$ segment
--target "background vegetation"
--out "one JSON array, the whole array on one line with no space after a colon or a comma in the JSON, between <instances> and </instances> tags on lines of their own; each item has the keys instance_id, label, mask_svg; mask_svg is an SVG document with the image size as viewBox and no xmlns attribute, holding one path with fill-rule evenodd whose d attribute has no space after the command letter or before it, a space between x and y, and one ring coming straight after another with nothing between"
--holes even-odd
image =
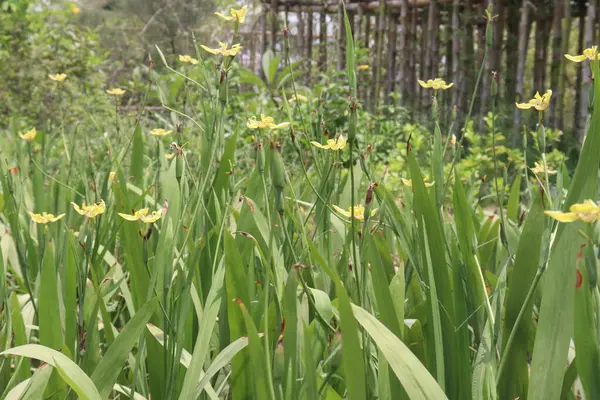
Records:
<instances>
[{"instance_id":1,"label":"background vegetation","mask_svg":"<svg viewBox=\"0 0 600 400\"><path fill-rule=\"evenodd\" d=\"M557 59L538 61L538 50L556 44L539 35L542 8L533 4L499 4L487 8L468 2L413 4L392 1L354 6L286 3L250 4L244 21L223 21L211 12L230 14L230 2L152 1L39 2L31 0L0 0L0 275L0 397L12 399L66 398L397 399L600 399L598 255L598 221L597 192L600 139L600 87L598 62L570 63L562 53L579 54L588 46L588 22L597 39L595 6L591 1L578 29L567 21L574 4L563 4L558 24L579 41L561 41ZM497 77L514 75L509 33L518 9L526 10L527 34L518 33L520 40L536 37L535 46L518 49L522 92ZM555 92L545 111L519 110L513 104L549 87ZM473 56L458 65L449 59L456 41L455 17L460 17L462 53ZM402 42L402 18L410 18L414 48L402 52L391 45ZM235 56L212 55L201 47L216 48L219 41L243 46ZM439 77L455 84L447 90L422 89L415 80ZM555 218L577 220L563 224L545 214L576 206L574 214ZM552 69L559 62L558 80L541 78L536 71ZM324 23L323 41L306 39ZM419 71L408 84L401 69ZM465 17L481 22L471 28L461 22ZM500 58L505 68L496 69L490 60Z\"/></svg>"}]
</instances>

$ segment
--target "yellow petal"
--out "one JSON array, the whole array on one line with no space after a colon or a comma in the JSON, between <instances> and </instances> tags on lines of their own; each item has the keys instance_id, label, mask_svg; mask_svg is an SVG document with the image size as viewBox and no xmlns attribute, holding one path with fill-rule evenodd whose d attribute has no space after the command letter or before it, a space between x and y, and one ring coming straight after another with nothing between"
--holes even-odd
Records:
<instances>
[{"instance_id":1,"label":"yellow petal","mask_svg":"<svg viewBox=\"0 0 600 400\"><path fill-rule=\"evenodd\" d=\"M431 80L426 81L428 82L421 81L423 80L418 80L419 85L420 85L425 88L430 88L432 87L432 83Z\"/></svg>"},{"instance_id":2,"label":"yellow petal","mask_svg":"<svg viewBox=\"0 0 600 400\"><path fill-rule=\"evenodd\" d=\"M167 130L160 128L156 128L158 129L152 129L151 131L151 135L156 136L165 136L170 134L174 132L171 130Z\"/></svg>"},{"instance_id":3,"label":"yellow petal","mask_svg":"<svg viewBox=\"0 0 600 400\"><path fill-rule=\"evenodd\" d=\"M119 216L128 221L136 221L140 219L140 217L135 215L126 214L122 213L118 213Z\"/></svg>"},{"instance_id":4,"label":"yellow petal","mask_svg":"<svg viewBox=\"0 0 600 400\"><path fill-rule=\"evenodd\" d=\"M115 89L110 89L106 90L106 93L111 95L120 96L126 93L126 91L122 89L118 88L113 88Z\"/></svg>"},{"instance_id":5,"label":"yellow petal","mask_svg":"<svg viewBox=\"0 0 600 400\"><path fill-rule=\"evenodd\" d=\"M409 187L412 187L412 180L410 179L401 178L401 179L404 184L405 185Z\"/></svg>"},{"instance_id":6,"label":"yellow petal","mask_svg":"<svg viewBox=\"0 0 600 400\"><path fill-rule=\"evenodd\" d=\"M239 21L237 22L243 23L245 20L248 10L247 6L246 5L239 9L240 10L231 9L230 12L234 20Z\"/></svg>"},{"instance_id":7,"label":"yellow petal","mask_svg":"<svg viewBox=\"0 0 600 400\"><path fill-rule=\"evenodd\" d=\"M565 58L566 58L571 61L576 62L582 62L586 60L588 58L584 55L578 55L574 56L567 54L565 54Z\"/></svg>"},{"instance_id":8,"label":"yellow petal","mask_svg":"<svg viewBox=\"0 0 600 400\"><path fill-rule=\"evenodd\" d=\"M557 211L545 211L545 214L556 220L560 222L572 222L578 220L579 218L576 214L571 212L565 213Z\"/></svg>"},{"instance_id":9,"label":"yellow petal","mask_svg":"<svg viewBox=\"0 0 600 400\"><path fill-rule=\"evenodd\" d=\"M212 54L220 54L220 49L212 49L204 45L199 46L204 50Z\"/></svg>"},{"instance_id":10,"label":"yellow petal","mask_svg":"<svg viewBox=\"0 0 600 400\"><path fill-rule=\"evenodd\" d=\"M435 182L435 181L430 183L428 182L424 182L425 187L429 188L430 187L434 186Z\"/></svg>"},{"instance_id":11,"label":"yellow petal","mask_svg":"<svg viewBox=\"0 0 600 400\"><path fill-rule=\"evenodd\" d=\"M151 215L149 216L144 216L140 218L142 222L147 223L153 223L160 219L161 215L162 215L161 212L153 211Z\"/></svg>"},{"instance_id":12,"label":"yellow petal","mask_svg":"<svg viewBox=\"0 0 600 400\"><path fill-rule=\"evenodd\" d=\"M72 202L71 201L72 206L76 212L80 214L81 215L85 215L85 213L76 203Z\"/></svg>"},{"instance_id":13,"label":"yellow petal","mask_svg":"<svg viewBox=\"0 0 600 400\"><path fill-rule=\"evenodd\" d=\"M214 14L223 19L227 21L229 21L233 20L233 18L229 16L227 16L219 12L215 12Z\"/></svg>"},{"instance_id":14,"label":"yellow petal","mask_svg":"<svg viewBox=\"0 0 600 400\"><path fill-rule=\"evenodd\" d=\"M582 203L578 204L574 204L570 207L570 211L576 213L595 213L600 211L600 208L591 200L586 200Z\"/></svg>"},{"instance_id":15,"label":"yellow petal","mask_svg":"<svg viewBox=\"0 0 600 400\"><path fill-rule=\"evenodd\" d=\"M351 217L351 213L350 212L339 207L337 205L333 205L333 207L337 212L346 217Z\"/></svg>"},{"instance_id":16,"label":"yellow petal","mask_svg":"<svg viewBox=\"0 0 600 400\"><path fill-rule=\"evenodd\" d=\"M528 103L515 103L517 108L522 109L529 109L534 106L533 105Z\"/></svg>"},{"instance_id":17,"label":"yellow petal","mask_svg":"<svg viewBox=\"0 0 600 400\"><path fill-rule=\"evenodd\" d=\"M333 150L341 150L345 148L347 143L347 138L344 136L340 136L335 139L331 140L331 143L329 139L328 142L330 144L330 148Z\"/></svg>"},{"instance_id":18,"label":"yellow petal","mask_svg":"<svg viewBox=\"0 0 600 400\"><path fill-rule=\"evenodd\" d=\"M277 124L272 126L271 129L280 129L288 127L291 124L288 122L282 122L284 123Z\"/></svg>"},{"instance_id":19,"label":"yellow petal","mask_svg":"<svg viewBox=\"0 0 600 400\"><path fill-rule=\"evenodd\" d=\"M51 222L55 222L61 219L66 215L64 213L55 217L51 214L48 214L49 219Z\"/></svg>"},{"instance_id":20,"label":"yellow petal","mask_svg":"<svg viewBox=\"0 0 600 400\"><path fill-rule=\"evenodd\" d=\"M370 214L372 216L376 215L377 211L378 213L378 208L376 208L372 210Z\"/></svg>"},{"instance_id":21,"label":"yellow petal","mask_svg":"<svg viewBox=\"0 0 600 400\"><path fill-rule=\"evenodd\" d=\"M328 145L323 145L320 143L315 141L311 141L311 144L315 146L316 147L323 149L330 149L330 146Z\"/></svg>"}]
</instances>

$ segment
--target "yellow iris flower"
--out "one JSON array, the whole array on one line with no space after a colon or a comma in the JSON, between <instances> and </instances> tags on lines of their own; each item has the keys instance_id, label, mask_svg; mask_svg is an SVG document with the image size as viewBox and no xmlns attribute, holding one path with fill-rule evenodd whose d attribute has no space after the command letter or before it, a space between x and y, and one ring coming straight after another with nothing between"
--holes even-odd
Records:
<instances>
[{"instance_id":1,"label":"yellow iris flower","mask_svg":"<svg viewBox=\"0 0 600 400\"><path fill-rule=\"evenodd\" d=\"M231 17L215 11L215 15L227 21L235 21L241 23L245 21L248 10L247 6L243 6L240 10L236 10L232 8L230 10Z\"/></svg>"},{"instance_id":2,"label":"yellow iris flower","mask_svg":"<svg viewBox=\"0 0 600 400\"><path fill-rule=\"evenodd\" d=\"M157 221L162 215L161 211L154 211L148 216L149 210L148 208L144 208L134 212L133 215L121 213L117 214L128 221L140 221L146 223L153 223Z\"/></svg>"},{"instance_id":3,"label":"yellow iris flower","mask_svg":"<svg viewBox=\"0 0 600 400\"><path fill-rule=\"evenodd\" d=\"M105 204L103 200L101 202L88 205L84 202L81 207L76 204L72 202L71 203L75 211L81 215L85 216L92 219L101 214L105 212Z\"/></svg>"},{"instance_id":4,"label":"yellow iris flower","mask_svg":"<svg viewBox=\"0 0 600 400\"><path fill-rule=\"evenodd\" d=\"M121 96L126 93L126 91L122 89L118 88L114 88L112 89L106 90L106 93L111 95L120 96Z\"/></svg>"},{"instance_id":5,"label":"yellow iris flower","mask_svg":"<svg viewBox=\"0 0 600 400\"><path fill-rule=\"evenodd\" d=\"M230 48L228 48L228 44L227 43L219 42L219 48L213 49L208 47L204 45L201 45L201 48L208 52L212 54L220 54L224 56L224 57L231 56L235 56L241 49L241 48L240 44L235 44Z\"/></svg>"},{"instance_id":6,"label":"yellow iris flower","mask_svg":"<svg viewBox=\"0 0 600 400\"><path fill-rule=\"evenodd\" d=\"M67 77L67 75L63 73L59 73L61 74L50 74L48 75L49 79L53 80L54 81L60 82L64 81Z\"/></svg>"},{"instance_id":7,"label":"yellow iris flower","mask_svg":"<svg viewBox=\"0 0 600 400\"><path fill-rule=\"evenodd\" d=\"M593 200L586 200L582 203L574 204L569 208L570 212L565 213L558 211L545 211L545 214L561 222L571 222L579 220L589 223L600 220L600 208Z\"/></svg>"},{"instance_id":8,"label":"yellow iris flower","mask_svg":"<svg viewBox=\"0 0 600 400\"><path fill-rule=\"evenodd\" d=\"M28 212L31 218L35 223L42 224L46 224L50 222L55 222L59 220L65 216L65 214L64 213L57 216L44 212L41 214L37 214L30 212Z\"/></svg>"},{"instance_id":9,"label":"yellow iris flower","mask_svg":"<svg viewBox=\"0 0 600 400\"><path fill-rule=\"evenodd\" d=\"M23 134L24 133L19 133L19 136L24 140L28 142L30 142L34 140L37 134L36 128L35 127L30 130Z\"/></svg>"},{"instance_id":10,"label":"yellow iris flower","mask_svg":"<svg viewBox=\"0 0 600 400\"><path fill-rule=\"evenodd\" d=\"M198 60L194 58L189 55L179 55L179 61L185 63L191 63L192 65L196 65L200 62Z\"/></svg>"},{"instance_id":11,"label":"yellow iris flower","mask_svg":"<svg viewBox=\"0 0 600 400\"><path fill-rule=\"evenodd\" d=\"M455 134L452 134L451 137L450 142L452 146L456 146L457 142L457 138Z\"/></svg>"},{"instance_id":12,"label":"yellow iris flower","mask_svg":"<svg viewBox=\"0 0 600 400\"><path fill-rule=\"evenodd\" d=\"M436 90L441 90L439 89L445 90L451 88L453 85L453 83L446 83L443 79L439 78L434 78L436 79L428 79L426 82L421 80L418 80L418 82L422 87L426 88L430 88Z\"/></svg>"},{"instance_id":13,"label":"yellow iris flower","mask_svg":"<svg viewBox=\"0 0 600 400\"><path fill-rule=\"evenodd\" d=\"M261 114L260 117L262 119L258 120L254 115L247 121L247 127L251 129L262 129L266 128L273 129L281 129L286 127L290 125L290 123L286 122L275 124L274 119L271 117L264 115L266 114Z\"/></svg>"},{"instance_id":14,"label":"yellow iris flower","mask_svg":"<svg viewBox=\"0 0 600 400\"><path fill-rule=\"evenodd\" d=\"M354 218L361 221L364 220L364 214L365 210L364 206L363 206L359 204L359 205L354 206ZM350 218L352 214L352 207L348 207L347 211L341 208L336 205L333 205L333 207L337 212L346 217ZM378 209L373 209L370 214L372 217L376 214Z\"/></svg>"},{"instance_id":15,"label":"yellow iris flower","mask_svg":"<svg viewBox=\"0 0 600 400\"><path fill-rule=\"evenodd\" d=\"M174 132L171 130L167 130L160 128L156 128L158 129L152 129L151 131L151 135L155 136L159 136L161 137L166 136Z\"/></svg>"},{"instance_id":16,"label":"yellow iris flower","mask_svg":"<svg viewBox=\"0 0 600 400\"><path fill-rule=\"evenodd\" d=\"M538 162L534 162L535 166L529 169L536 174L545 174L552 175L557 174L557 171L550 168L544 168L544 166L539 164Z\"/></svg>"},{"instance_id":17,"label":"yellow iris flower","mask_svg":"<svg viewBox=\"0 0 600 400\"><path fill-rule=\"evenodd\" d=\"M530 100L526 103L515 103L517 108L522 109L529 109L533 107L539 111L543 111L547 109L549 105L552 94L552 90L547 90L544 95L540 95L537 91L534 98Z\"/></svg>"},{"instance_id":18,"label":"yellow iris flower","mask_svg":"<svg viewBox=\"0 0 600 400\"><path fill-rule=\"evenodd\" d=\"M78 7L73 7L72 10L71 10L73 14L79 14L81 11L82 10Z\"/></svg>"},{"instance_id":19,"label":"yellow iris flower","mask_svg":"<svg viewBox=\"0 0 600 400\"><path fill-rule=\"evenodd\" d=\"M296 102L302 102L306 103L310 101L309 100L306 96L298 94L293 96L289 99L290 104L291 103Z\"/></svg>"},{"instance_id":20,"label":"yellow iris flower","mask_svg":"<svg viewBox=\"0 0 600 400\"><path fill-rule=\"evenodd\" d=\"M600 60L600 55L598 52L598 46L592 46L592 47L584 50L582 55L577 55L573 56L568 54L565 54L565 58L566 58L571 61L578 62L582 62L586 60L586 59L593 60Z\"/></svg>"},{"instance_id":21,"label":"yellow iris flower","mask_svg":"<svg viewBox=\"0 0 600 400\"><path fill-rule=\"evenodd\" d=\"M425 187L430 187L434 186L435 181L430 183L431 182L427 182L429 178L429 176L424 176L424 183ZM401 179L404 184L405 185L412 188L412 179L408 179L402 178Z\"/></svg>"},{"instance_id":22,"label":"yellow iris flower","mask_svg":"<svg viewBox=\"0 0 600 400\"><path fill-rule=\"evenodd\" d=\"M317 147L322 149L326 149L336 151L341 150L345 148L347 143L347 138L343 136L340 136L335 139L328 139L326 145L322 145L321 143L315 141L311 141L311 144Z\"/></svg>"},{"instance_id":23,"label":"yellow iris flower","mask_svg":"<svg viewBox=\"0 0 600 400\"><path fill-rule=\"evenodd\" d=\"M365 64L361 65L360 65L356 68L359 70L369 70L370 66Z\"/></svg>"}]
</instances>

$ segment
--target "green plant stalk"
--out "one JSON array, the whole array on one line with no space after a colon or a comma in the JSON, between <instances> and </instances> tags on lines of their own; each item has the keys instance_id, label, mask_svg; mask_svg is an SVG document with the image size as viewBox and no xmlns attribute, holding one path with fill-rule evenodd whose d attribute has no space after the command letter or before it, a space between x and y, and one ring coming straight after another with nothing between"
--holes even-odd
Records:
<instances>
[{"instance_id":1,"label":"green plant stalk","mask_svg":"<svg viewBox=\"0 0 600 400\"><path fill-rule=\"evenodd\" d=\"M544 190L550 194L550 183L549 179L548 168L546 158L546 142L545 127L543 121L543 112L539 111L538 115L539 119L538 118L538 123L540 127L539 143L541 148L541 155L544 171L545 181L543 185L545 186ZM547 196L549 207L552 210L552 195Z\"/></svg>"},{"instance_id":2,"label":"green plant stalk","mask_svg":"<svg viewBox=\"0 0 600 400\"><path fill-rule=\"evenodd\" d=\"M474 103L477 96L479 86L486 63L488 56L489 46L485 46L484 54L477 77L474 90L471 99L468 111L463 127L461 131L461 136L457 144L457 150L454 155L451 165L447 180L444 184L443 198L445 198L453 171L458 161L459 156L462 152L462 144L465 138L464 134L472 113L474 107ZM488 24L489 27L489 21Z\"/></svg>"},{"instance_id":3,"label":"green plant stalk","mask_svg":"<svg viewBox=\"0 0 600 400\"><path fill-rule=\"evenodd\" d=\"M509 337L503 350L503 354L509 354L521 321L524 317L525 311L532 300L540 280L546 268L544 265L543 267L539 268L532 282L524 302L514 323ZM496 386L501 382L502 375L505 373L507 357L502 356L496 377Z\"/></svg>"},{"instance_id":4,"label":"green plant stalk","mask_svg":"<svg viewBox=\"0 0 600 400\"><path fill-rule=\"evenodd\" d=\"M357 263L358 259L356 248L355 206L356 205L355 192L354 161L353 155L354 151L356 127L357 121L356 107L351 104L351 110L349 128L349 143L350 161L351 209L350 221L351 227L352 262L357 288L358 301L361 306L363 306L363 295L361 291L361 286L365 285L365 282L360 282L358 267Z\"/></svg>"},{"instance_id":5,"label":"green plant stalk","mask_svg":"<svg viewBox=\"0 0 600 400\"><path fill-rule=\"evenodd\" d=\"M512 256L506 235L506 231L507 227L504 212L504 181L503 179L502 191L499 187L498 182L498 165L496 147L496 132L495 127L496 107L496 103L495 99L497 94L497 83L495 79L492 79L492 130L492 146L494 169L494 181L499 209L500 218L502 227L501 232L501 239L508 253Z\"/></svg>"}]
</instances>

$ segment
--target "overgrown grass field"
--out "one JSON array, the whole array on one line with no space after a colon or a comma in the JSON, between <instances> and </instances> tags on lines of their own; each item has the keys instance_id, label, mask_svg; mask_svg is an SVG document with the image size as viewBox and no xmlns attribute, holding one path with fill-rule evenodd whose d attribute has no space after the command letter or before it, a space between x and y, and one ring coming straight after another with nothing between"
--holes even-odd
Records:
<instances>
[{"instance_id":1,"label":"overgrown grass field","mask_svg":"<svg viewBox=\"0 0 600 400\"><path fill-rule=\"evenodd\" d=\"M544 112L553 93L543 88L530 102L515 105L538 117L507 165L502 134L495 125L494 103L488 116L489 141L471 132L471 118L458 128L440 98L453 84L426 76L421 83L434 98L426 132L408 128L391 139L371 130L357 94L357 66L351 27L346 16L345 95L312 97L298 81L297 65L287 57L264 57L264 78L241 74L276 99L267 103L238 90L241 72L236 67L239 27L248 12L245 7L222 14L231 31L229 43L196 45L196 54L167 57L157 47L153 62L133 88L107 87L91 96L108 105L106 113L94 114L95 106L82 106L77 116L90 122L81 128L72 112L78 99L70 95L76 81L56 70L48 77L57 106L52 120L4 131L0 139L0 399L343 399L600 399L600 295L597 282L600 208L596 203L600 152L600 79L593 82L586 137L577 160L558 159L550 154L555 134L544 126ZM122 101L129 96L159 99L164 109L150 118L144 109L124 111ZM574 60L590 63L595 77L600 75L595 47ZM388 140L398 140L394 163L388 162L385 149ZM340 115L331 116L324 111L327 102L343 103ZM474 166L487 163L487 175L472 174ZM535 139L536 151L528 151L527 137Z\"/></svg>"}]
</instances>

